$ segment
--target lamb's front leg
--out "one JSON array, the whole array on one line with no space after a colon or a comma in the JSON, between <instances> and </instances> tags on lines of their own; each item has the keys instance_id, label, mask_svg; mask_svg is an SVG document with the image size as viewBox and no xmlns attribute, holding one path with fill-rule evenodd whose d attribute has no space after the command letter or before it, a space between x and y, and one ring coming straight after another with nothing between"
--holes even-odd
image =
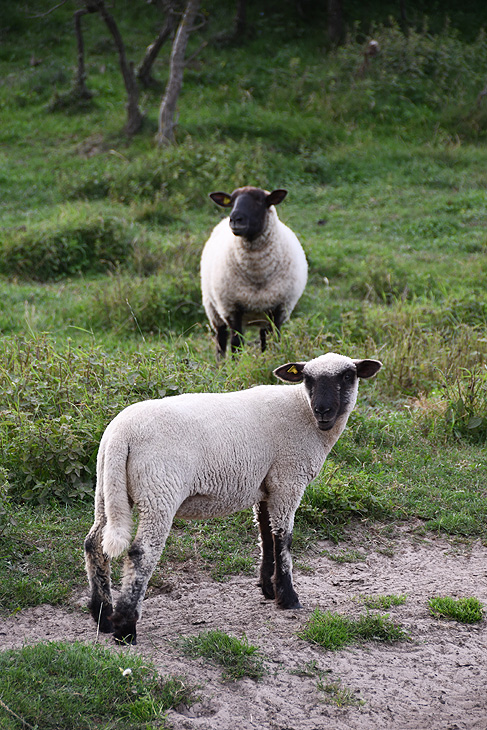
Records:
<instances>
[{"instance_id":1,"label":"lamb's front leg","mask_svg":"<svg viewBox=\"0 0 487 730\"><path fill-rule=\"evenodd\" d=\"M275 594L273 582L274 568L274 540L272 535L267 504L266 502L262 501L255 508L255 513L260 531L261 545L261 556L260 579L258 584L261 588L264 596L268 599L275 599Z\"/></svg>"},{"instance_id":2,"label":"lamb's front leg","mask_svg":"<svg viewBox=\"0 0 487 730\"><path fill-rule=\"evenodd\" d=\"M277 605L283 609L297 609L302 608L298 596L293 587L292 570L292 561L290 549L292 542L292 530L279 529L273 534L274 542L275 573L274 581Z\"/></svg>"}]
</instances>

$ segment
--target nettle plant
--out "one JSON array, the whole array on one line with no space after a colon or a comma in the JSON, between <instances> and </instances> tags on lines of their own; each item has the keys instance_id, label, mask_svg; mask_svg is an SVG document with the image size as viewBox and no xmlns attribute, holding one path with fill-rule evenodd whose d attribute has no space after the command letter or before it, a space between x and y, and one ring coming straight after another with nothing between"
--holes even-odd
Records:
<instances>
[{"instance_id":1,"label":"nettle plant","mask_svg":"<svg viewBox=\"0 0 487 730\"><path fill-rule=\"evenodd\" d=\"M477 443L484 443L487 439L487 366L483 364L468 370L464 370L462 374L457 376L453 382L445 381L445 389L448 405L445 415L446 422L452 434L457 438L466 438Z\"/></svg>"}]
</instances>

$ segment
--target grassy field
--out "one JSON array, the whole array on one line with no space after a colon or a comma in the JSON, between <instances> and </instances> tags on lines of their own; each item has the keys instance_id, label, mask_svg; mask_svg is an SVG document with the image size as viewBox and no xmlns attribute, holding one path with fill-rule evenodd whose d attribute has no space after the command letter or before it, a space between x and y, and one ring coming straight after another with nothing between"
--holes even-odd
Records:
<instances>
[{"instance_id":1,"label":"grassy field","mask_svg":"<svg viewBox=\"0 0 487 730\"><path fill-rule=\"evenodd\" d=\"M208 42L186 67L175 146L159 149L154 145L158 105L167 73L169 46L163 50L154 70L161 87L142 91L141 105L146 115L143 131L131 140L123 136L125 98L115 52L101 20L91 15L84 20L88 86L95 96L81 108L70 98L76 56L70 5L40 17L51 5L40 1L27 12L10 4L0 54L0 409L0 603L6 612L39 603L67 601L72 590L84 584L82 541L91 521L94 469L98 441L109 419L129 402L188 391L229 390L272 381L273 367L333 349L354 357L378 357L385 365L374 383L363 383L356 412L318 479L309 487L298 514L296 549L303 554L318 534L339 539L341 526L352 520L420 520L425 529L466 537L486 535L487 405L487 150L487 101L478 101L487 65L487 40L466 18L455 27L431 18L431 29L419 19L407 37L394 22L372 27L382 49L365 74L358 73L368 32L358 25L341 49L328 50L318 23L299 24L289 10L255 16L255 36L236 46L221 36L231 22L231 12L209 7L209 23L191 39L189 55ZM198 266L202 244L221 214L207 197L210 190L230 190L244 183L290 190L279 214L299 235L310 263L309 285L281 339L261 355L251 336L240 357L217 365L200 297ZM247 548L255 542L249 514L209 524L176 525L161 565L193 558L196 543L200 567L221 580L233 572L255 570ZM157 8L148 5L136 12L129 2L119 2L114 11L130 55L138 63L157 26Z\"/></svg>"}]
</instances>

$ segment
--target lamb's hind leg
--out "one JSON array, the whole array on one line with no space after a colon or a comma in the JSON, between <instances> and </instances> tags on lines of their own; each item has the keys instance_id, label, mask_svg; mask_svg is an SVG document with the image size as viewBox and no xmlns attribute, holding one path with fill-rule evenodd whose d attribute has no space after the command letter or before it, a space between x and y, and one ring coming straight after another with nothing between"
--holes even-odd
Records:
<instances>
[{"instance_id":1,"label":"lamb's hind leg","mask_svg":"<svg viewBox=\"0 0 487 730\"><path fill-rule=\"evenodd\" d=\"M152 514L151 521L141 521L135 538L127 553L125 560L121 593L116 605L111 620L113 627L115 640L121 643L136 644L136 623L140 618L142 610L142 604L148 583L163 550L172 521L167 525L155 521Z\"/></svg>"},{"instance_id":2,"label":"lamb's hind leg","mask_svg":"<svg viewBox=\"0 0 487 730\"><path fill-rule=\"evenodd\" d=\"M102 534L105 523L105 516L97 516L93 525L84 542L85 562L91 592L91 596L88 606L92 616L102 632L109 633L113 630L110 618L113 610L112 601L110 575L110 560L102 549Z\"/></svg>"}]
</instances>

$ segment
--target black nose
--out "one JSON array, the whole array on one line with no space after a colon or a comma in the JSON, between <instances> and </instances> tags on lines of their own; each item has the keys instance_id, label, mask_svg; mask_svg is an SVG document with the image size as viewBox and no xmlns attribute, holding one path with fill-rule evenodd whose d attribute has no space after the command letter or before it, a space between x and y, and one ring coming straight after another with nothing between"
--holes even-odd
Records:
<instances>
[{"instance_id":1,"label":"black nose","mask_svg":"<svg viewBox=\"0 0 487 730\"><path fill-rule=\"evenodd\" d=\"M319 415L323 420L325 416L330 416L334 410L330 407L319 406L315 406L314 409L315 413Z\"/></svg>"},{"instance_id":2,"label":"black nose","mask_svg":"<svg viewBox=\"0 0 487 730\"><path fill-rule=\"evenodd\" d=\"M236 213L232 213L230 216L230 222L235 225L244 225L245 221L244 216L240 214Z\"/></svg>"}]
</instances>

